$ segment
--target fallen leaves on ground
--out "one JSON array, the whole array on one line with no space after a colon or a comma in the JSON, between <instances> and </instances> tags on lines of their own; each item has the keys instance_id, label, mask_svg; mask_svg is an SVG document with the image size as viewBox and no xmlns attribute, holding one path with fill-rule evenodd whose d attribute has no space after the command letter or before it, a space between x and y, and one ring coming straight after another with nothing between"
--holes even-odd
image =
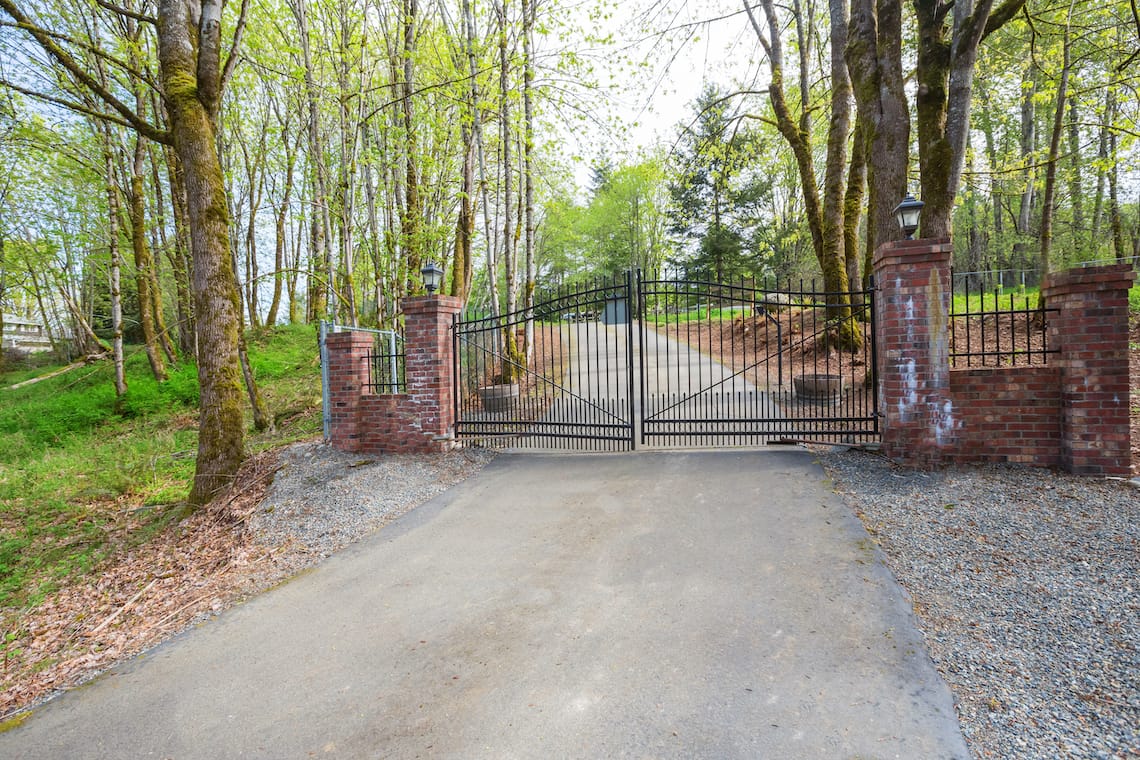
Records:
<instances>
[{"instance_id":1,"label":"fallen leaves on ground","mask_svg":"<svg viewBox=\"0 0 1140 760\"><path fill-rule=\"evenodd\" d=\"M3 678L0 682L0 719L5 718L66 687L77 686L117 662L152 647L169 636L267 586L289 572L288 547L268 548L254 541L247 528L248 520L265 494L278 465L275 452L266 452L250 459L241 470L233 486L206 507L172 525L150 541L121 552L82 582L66 585L32 610L5 610ZM134 514L125 517L120 532L126 535L143 522Z\"/></svg>"}]
</instances>

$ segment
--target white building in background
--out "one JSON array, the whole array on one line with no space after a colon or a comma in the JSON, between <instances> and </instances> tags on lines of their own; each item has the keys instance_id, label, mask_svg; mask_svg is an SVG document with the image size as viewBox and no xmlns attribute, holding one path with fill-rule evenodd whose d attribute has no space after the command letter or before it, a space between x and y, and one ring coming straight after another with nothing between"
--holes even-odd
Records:
<instances>
[{"instance_id":1,"label":"white building in background","mask_svg":"<svg viewBox=\"0 0 1140 760\"><path fill-rule=\"evenodd\" d=\"M43 324L37 321L4 313L3 320L2 348L6 350L15 350L27 353L36 353L52 350L52 345L47 332Z\"/></svg>"}]
</instances>

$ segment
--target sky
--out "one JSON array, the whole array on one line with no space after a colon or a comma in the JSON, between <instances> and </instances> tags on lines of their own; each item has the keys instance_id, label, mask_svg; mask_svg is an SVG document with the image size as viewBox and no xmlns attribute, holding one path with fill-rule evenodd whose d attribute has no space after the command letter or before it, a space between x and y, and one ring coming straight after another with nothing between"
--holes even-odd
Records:
<instances>
[{"instance_id":1,"label":"sky","mask_svg":"<svg viewBox=\"0 0 1140 760\"><path fill-rule=\"evenodd\" d=\"M672 148L680 125L693 122L692 104L707 82L713 82L723 86L753 86L760 70L755 36L739 4L728 0L693 2L686 0L633 0L619 3L610 17L592 23L586 16L587 3L581 5L582 18L569 21L584 34L611 34L614 42L608 47L594 49L595 75L607 93L593 102L594 110L625 126L623 130L596 123L572 124L560 138L566 142L567 153L582 158L575 168L575 179L581 193L589 183L590 165L603 150L617 160L657 146Z\"/></svg>"}]
</instances>

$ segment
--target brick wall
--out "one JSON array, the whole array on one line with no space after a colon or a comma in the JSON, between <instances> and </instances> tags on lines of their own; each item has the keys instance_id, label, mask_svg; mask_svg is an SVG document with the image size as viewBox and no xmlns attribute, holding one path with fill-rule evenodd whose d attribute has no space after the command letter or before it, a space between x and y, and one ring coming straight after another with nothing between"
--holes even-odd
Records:
<instances>
[{"instance_id":1,"label":"brick wall","mask_svg":"<svg viewBox=\"0 0 1140 760\"><path fill-rule=\"evenodd\" d=\"M879 399L884 452L894 460L914 466L932 466L944 461L992 461L1063 467L1074 473L1101 475L1128 475L1130 471L1127 291L1135 277L1127 265L1076 269L1048 276L1041 291L1050 307L1059 310L1049 322L1048 344L1060 350L1047 366L950 370L948 354L949 285L951 244L947 239L892 242L879 248L875 257Z\"/></svg>"},{"instance_id":2,"label":"brick wall","mask_svg":"<svg viewBox=\"0 0 1140 760\"><path fill-rule=\"evenodd\" d=\"M366 453L424 452L445 450L453 444L454 423L452 342L451 331L454 315L462 308L459 299L445 296L406 298L401 304L405 317L405 367L406 393L378 395L365 390L368 376L367 355L373 344L373 334L360 332L335 333L328 336L330 408L330 442L334 447L348 451Z\"/></svg>"},{"instance_id":3,"label":"brick wall","mask_svg":"<svg viewBox=\"0 0 1140 760\"><path fill-rule=\"evenodd\" d=\"M958 421L950 394L948 317L950 301L950 261L952 246L948 240L909 240L881 246L875 256L878 391L884 451L890 458L918 466L935 466L956 447Z\"/></svg>"},{"instance_id":4,"label":"brick wall","mask_svg":"<svg viewBox=\"0 0 1140 760\"><path fill-rule=\"evenodd\" d=\"M958 423L956 448L951 457L957 461L1018 463L1039 466L1057 466L1062 464L1060 452L1061 432L1060 369L1054 366L1031 366L1033 367L975 368L950 371L950 392Z\"/></svg>"}]
</instances>

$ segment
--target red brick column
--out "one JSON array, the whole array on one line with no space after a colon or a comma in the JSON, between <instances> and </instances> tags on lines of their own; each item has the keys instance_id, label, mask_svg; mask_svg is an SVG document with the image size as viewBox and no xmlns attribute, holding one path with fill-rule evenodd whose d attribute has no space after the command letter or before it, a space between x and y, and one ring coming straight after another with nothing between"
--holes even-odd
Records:
<instances>
[{"instance_id":1,"label":"red brick column","mask_svg":"<svg viewBox=\"0 0 1140 760\"><path fill-rule=\"evenodd\" d=\"M380 395L365 391L368 375L367 355L373 349L373 333L348 331L329 335L326 342L329 365L330 418L330 442L336 448L353 452L370 453L442 451L452 444L454 423L453 382L454 366L452 332L453 316L461 310L460 299L441 296L406 298L402 304L405 320L405 367L406 393Z\"/></svg>"},{"instance_id":2,"label":"red brick column","mask_svg":"<svg viewBox=\"0 0 1140 760\"><path fill-rule=\"evenodd\" d=\"M406 377L408 393L415 409L425 446L431 446L433 442L449 441L453 438L455 419L453 398L454 388L454 366L452 328L454 316L462 309L462 300L449 296L426 296L403 299L402 306L405 318Z\"/></svg>"},{"instance_id":3,"label":"red brick column","mask_svg":"<svg viewBox=\"0 0 1140 760\"><path fill-rule=\"evenodd\" d=\"M1057 360L1061 370L1061 454L1063 467L1073 473L1128 476L1130 471L1128 316L1128 291L1136 275L1127 264L1075 269L1049 275L1041 289L1046 305L1060 310L1050 315L1048 334L1050 346L1061 349Z\"/></svg>"},{"instance_id":4,"label":"red brick column","mask_svg":"<svg viewBox=\"0 0 1140 760\"><path fill-rule=\"evenodd\" d=\"M360 403L368 377L366 356L373 346L373 337L370 333L350 332L330 333L326 338L330 402L330 424L329 431L330 443L336 448L348 451L360 451Z\"/></svg>"},{"instance_id":5,"label":"red brick column","mask_svg":"<svg viewBox=\"0 0 1140 760\"><path fill-rule=\"evenodd\" d=\"M956 424L949 380L949 356L950 260L953 247L949 240L908 240L884 244L876 250L873 264L876 288L877 368L879 387L879 410L884 453L893 460L916 466L934 466L957 448Z\"/></svg>"}]
</instances>

